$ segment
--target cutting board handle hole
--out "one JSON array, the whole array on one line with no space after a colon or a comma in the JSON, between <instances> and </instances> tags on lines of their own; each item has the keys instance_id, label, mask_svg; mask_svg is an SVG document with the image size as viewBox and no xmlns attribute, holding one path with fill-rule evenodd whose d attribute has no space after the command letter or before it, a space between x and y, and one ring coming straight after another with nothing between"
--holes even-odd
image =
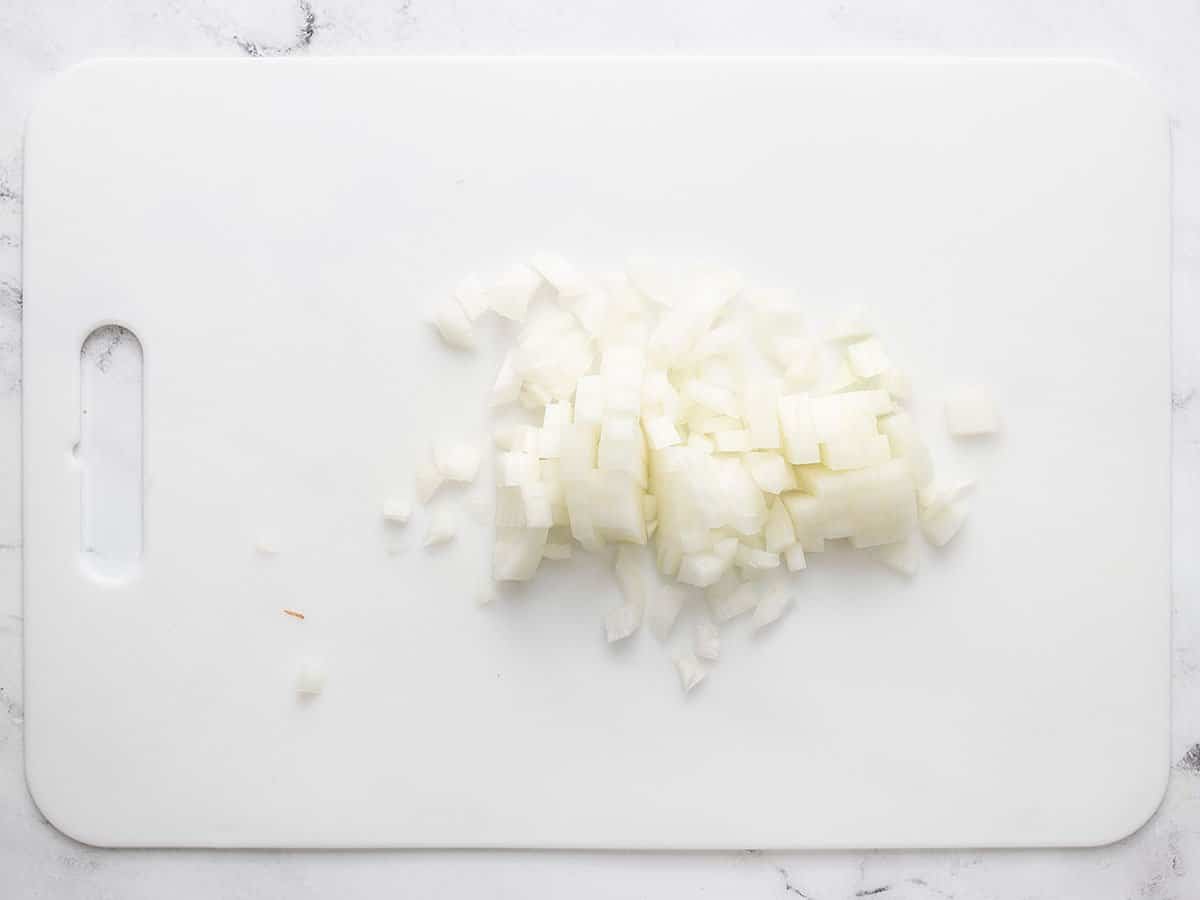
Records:
<instances>
[{"instance_id":1,"label":"cutting board handle hole","mask_svg":"<svg viewBox=\"0 0 1200 900\"><path fill-rule=\"evenodd\" d=\"M143 553L144 520L143 347L135 333L122 325L108 324L95 328L83 342L80 352L80 436L71 453L81 472L81 552L88 572L105 580L124 580L137 573Z\"/></svg>"}]
</instances>

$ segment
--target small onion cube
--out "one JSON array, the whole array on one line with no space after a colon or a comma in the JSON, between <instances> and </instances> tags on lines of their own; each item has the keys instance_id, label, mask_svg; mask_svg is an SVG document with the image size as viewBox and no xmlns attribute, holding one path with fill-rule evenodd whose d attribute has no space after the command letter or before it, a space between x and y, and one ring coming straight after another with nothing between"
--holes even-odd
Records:
<instances>
[{"instance_id":1,"label":"small onion cube","mask_svg":"<svg viewBox=\"0 0 1200 900\"><path fill-rule=\"evenodd\" d=\"M658 640L665 640L669 635L683 606L686 595L686 589L673 585L665 585L651 592L648 598L645 616L651 630Z\"/></svg>"},{"instance_id":2,"label":"small onion cube","mask_svg":"<svg viewBox=\"0 0 1200 900\"><path fill-rule=\"evenodd\" d=\"M919 552L916 541L909 537L900 541L875 547L869 551L873 559L891 570L907 576L914 576L919 569L920 561Z\"/></svg>"},{"instance_id":3,"label":"small onion cube","mask_svg":"<svg viewBox=\"0 0 1200 900\"><path fill-rule=\"evenodd\" d=\"M487 293L479 279L471 274L461 280L455 290L454 296L467 318L472 322L479 318L488 308L488 298Z\"/></svg>"},{"instance_id":4,"label":"small onion cube","mask_svg":"<svg viewBox=\"0 0 1200 900\"><path fill-rule=\"evenodd\" d=\"M548 497L545 484L536 481L521 484L518 489L520 493L526 526L533 528L550 528L554 523L554 517L550 501Z\"/></svg>"},{"instance_id":5,"label":"small onion cube","mask_svg":"<svg viewBox=\"0 0 1200 900\"><path fill-rule=\"evenodd\" d=\"M415 477L417 497L422 504L427 504L444 481L444 475L431 463L422 463L417 469Z\"/></svg>"},{"instance_id":6,"label":"small onion cube","mask_svg":"<svg viewBox=\"0 0 1200 900\"><path fill-rule=\"evenodd\" d=\"M815 426L813 422L810 402L807 395L785 395L779 399L778 409L782 442L785 457L789 463L795 465L816 463L820 461L820 449Z\"/></svg>"},{"instance_id":7,"label":"small onion cube","mask_svg":"<svg viewBox=\"0 0 1200 900\"><path fill-rule=\"evenodd\" d=\"M957 535L965 521L968 511L967 501L963 500L949 505L935 514L921 520L921 528L927 540L932 544L939 547L944 546Z\"/></svg>"},{"instance_id":8,"label":"small onion cube","mask_svg":"<svg viewBox=\"0 0 1200 900\"><path fill-rule=\"evenodd\" d=\"M412 504L407 498L390 498L383 504L382 515L386 521L399 525L407 524L412 515Z\"/></svg>"},{"instance_id":9,"label":"small onion cube","mask_svg":"<svg viewBox=\"0 0 1200 900\"><path fill-rule=\"evenodd\" d=\"M605 410L605 383L599 375L588 375L579 379L576 387L574 417L575 423L600 424L603 419Z\"/></svg>"},{"instance_id":10,"label":"small onion cube","mask_svg":"<svg viewBox=\"0 0 1200 900\"><path fill-rule=\"evenodd\" d=\"M786 586L782 584L771 584L763 591L754 610L751 622L751 628L757 631L778 620L784 613L791 601L791 595Z\"/></svg>"},{"instance_id":11,"label":"small onion cube","mask_svg":"<svg viewBox=\"0 0 1200 900\"><path fill-rule=\"evenodd\" d=\"M846 349L847 360L852 371L859 377L865 379L877 376L891 369L891 362L883 348L882 344L877 338L873 337L849 344Z\"/></svg>"},{"instance_id":12,"label":"small onion cube","mask_svg":"<svg viewBox=\"0 0 1200 900\"><path fill-rule=\"evenodd\" d=\"M682 441L674 422L665 416L642 417L642 425L645 432L646 440L652 450L658 450L663 448L680 444Z\"/></svg>"},{"instance_id":13,"label":"small onion cube","mask_svg":"<svg viewBox=\"0 0 1200 900\"><path fill-rule=\"evenodd\" d=\"M623 605L607 613L604 620L607 641L611 643L627 638L637 631L641 623L642 607L628 604Z\"/></svg>"},{"instance_id":14,"label":"small onion cube","mask_svg":"<svg viewBox=\"0 0 1200 900\"><path fill-rule=\"evenodd\" d=\"M685 693L689 692L701 682L706 675L706 671L694 653L684 650L676 654L673 661L678 674L681 686Z\"/></svg>"},{"instance_id":15,"label":"small onion cube","mask_svg":"<svg viewBox=\"0 0 1200 900\"><path fill-rule=\"evenodd\" d=\"M327 671L323 661L313 657L307 657L301 660L295 683L295 688L298 693L306 695L317 695L322 692L327 680Z\"/></svg>"},{"instance_id":16,"label":"small onion cube","mask_svg":"<svg viewBox=\"0 0 1200 900\"><path fill-rule=\"evenodd\" d=\"M731 561L714 552L685 553L680 561L677 578L680 582L698 587L706 587L716 584L729 567Z\"/></svg>"},{"instance_id":17,"label":"small onion cube","mask_svg":"<svg viewBox=\"0 0 1200 900\"><path fill-rule=\"evenodd\" d=\"M725 453L745 453L751 451L751 440L749 431L742 429L737 430L715 432L712 436L717 451Z\"/></svg>"},{"instance_id":18,"label":"small onion cube","mask_svg":"<svg viewBox=\"0 0 1200 900\"><path fill-rule=\"evenodd\" d=\"M799 543L794 543L783 551L784 560L788 571L793 572L803 571L807 567L805 552L803 546Z\"/></svg>"},{"instance_id":19,"label":"small onion cube","mask_svg":"<svg viewBox=\"0 0 1200 900\"><path fill-rule=\"evenodd\" d=\"M740 583L729 593L714 600L709 600L710 610L715 620L720 624L752 610L757 604L757 597L753 583Z\"/></svg>"},{"instance_id":20,"label":"small onion cube","mask_svg":"<svg viewBox=\"0 0 1200 900\"><path fill-rule=\"evenodd\" d=\"M770 505L764 531L764 542L766 551L776 553L784 551L796 544L796 536L791 517L782 501L776 497Z\"/></svg>"},{"instance_id":21,"label":"small onion cube","mask_svg":"<svg viewBox=\"0 0 1200 900\"><path fill-rule=\"evenodd\" d=\"M519 264L506 271L488 291L489 306L498 314L506 318L516 321L524 320L529 304L542 282L542 277L529 266Z\"/></svg>"},{"instance_id":22,"label":"small onion cube","mask_svg":"<svg viewBox=\"0 0 1200 900\"><path fill-rule=\"evenodd\" d=\"M455 537L457 529L456 518L450 509L440 508L433 511L428 522L424 543L425 548L451 541Z\"/></svg>"},{"instance_id":23,"label":"small onion cube","mask_svg":"<svg viewBox=\"0 0 1200 900\"><path fill-rule=\"evenodd\" d=\"M504 358L491 390L491 403L493 407L508 405L517 401L521 392L521 379L516 373L513 361L513 355L510 351Z\"/></svg>"},{"instance_id":24,"label":"small onion cube","mask_svg":"<svg viewBox=\"0 0 1200 900\"><path fill-rule=\"evenodd\" d=\"M720 650L719 630L711 620L706 617L700 619L695 626L693 647L696 656L711 661L715 661L719 658Z\"/></svg>"},{"instance_id":25,"label":"small onion cube","mask_svg":"<svg viewBox=\"0 0 1200 900\"><path fill-rule=\"evenodd\" d=\"M573 297L586 293L587 283L573 266L560 256L543 251L535 254L529 263L555 290L560 296Z\"/></svg>"},{"instance_id":26,"label":"small onion cube","mask_svg":"<svg viewBox=\"0 0 1200 900\"><path fill-rule=\"evenodd\" d=\"M946 423L950 434L954 436L977 436L995 433L999 428L999 421L992 398L983 387L976 385L961 385L947 391L945 406Z\"/></svg>"},{"instance_id":27,"label":"small onion cube","mask_svg":"<svg viewBox=\"0 0 1200 900\"><path fill-rule=\"evenodd\" d=\"M745 458L746 466L758 487L766 493L776 495L797 488L797 483L791 467L779 453L761 451L748 453Z\"/></svg>"},{"instance_id":28,"label":"small onion cube","mask_svg":"<svg viewBox=\"0 0 1200 900\"><path fill-rule=\"evenodd\" d=\"M475 346L475 342L471 323L460 304L453 299L442 304L435 313L433 319L433 324L446 345L455 349L464 350L472 350Z\"/></svg>"},{"instance_id":29,"label":"small onion cube","mask_svg":"<svg viewBox=\"0 0 1200 900\"><path fill-rule=\"evenodd\" d=\"M481 462L481 451L474 445L462 442L435 443L434 452L434 460L436 468L447 480L468 483L475 479Z\"/></svg>"},{"instance_id":30,"label":"small onion cube","mask_svg":"<svg viewBox=\"0 0 1200 900\"><path fill-rule=\"evenodd\" d=\"M779 394L779 385L775 380L761 379L753 382L748 386L744 399L745 417L751 450L772 450L781 448L780 426L778 410Z\"/></svg>"},{"instance_id":31,"label":"small onion cube","mask_svg":"<svg viewBox=\"0 0 1200 900\"><path fill-rule=\"evenodd\" d=\"M827 329L827 339L835 341L847 341L865 338L873 334L873 329L869 324L864 310L857 305L846 310L837 316Z\"/></svg>"},{"instance_id":32,"label":"small onion cube","mask_svg":"<svg viewBox=\"0 0 1200 900\"><path fill-rule=\"evenodd\" d=\"M493 551L493 578L497 581L526 581L533 577L543 557L549 529L543 528L510 528L497 526Z\"/></svg>"},{"instance_id":33,"label":"small onion cube","mask_svg":"<svg viewBox=\"0 0 1200 900\"><path fill-rule=\"evenodd\" d=\"M833 470L860 469L883 464L891 459L891 449L887 436L875 434L873 435L855 435L826 442L821 446L821 460L824 465Z\"/></svg>"},{"instance_id":34,"label":"small onion cube","mask_svg":"<svg viewBox=\"0 0 1200 900\"><path fill-rule=\"evenodd\" d=\"M744 544L739 544L735 557L735 562L741 567L748 569L764 570L776 568L780 565L780 553L773 553Z\"/></svg>"}]
</instances>

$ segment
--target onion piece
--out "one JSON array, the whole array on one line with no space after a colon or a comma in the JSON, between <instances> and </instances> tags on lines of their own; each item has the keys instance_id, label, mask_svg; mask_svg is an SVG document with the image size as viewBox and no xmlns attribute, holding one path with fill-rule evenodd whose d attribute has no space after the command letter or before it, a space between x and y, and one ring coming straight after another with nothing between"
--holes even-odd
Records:
<instances>
[{"instance_id":1,"label":"onion piece","mask_svg":"<svg viewBox=\"0 0 1200 900\"><path fill-rule=\"evenodd\" d=\"M932 544L939 547L944 546L957 535L965 521L968 511L968 502L963 500L951 504L933 515L921 519L921 528L927 540Z\"/></svg>"},{"instance_id":2,"label":"onion piece","mask_svg":"<svg viewBox=\"0 0 1200 900\"><path fill-rule=\"evenodd\" d=\"M609 611L604 618L605 629L607 641L611 643L627 638L637 631L641 623L642 607L626 603L621 606Z\"/></svg>"},{"instance_id":3,"label":"onion piece","mask_svg":"<svg viewBox=\"0 0 1200 900\"><path fill-rule=\"evenodd\" d=\"M780 497L791 517L797 540L805 552L822 552L824 548L824 534L826 529L827 515L819 499L811 495L789 492Z\"/></svg>"},{"instance_id":4,"label":"onion piece","mask_svg":"<svg viewBox=\"0 0 1200 900\"><path fill-rule=\"evenodd\" d=\"M649 592L645 617L652 632L659 641L665 640L669 635L682 609L687 593L686 589L676 585L665 585Z\"/></svg>"},{"instance_id":5,"label":"onion piece","mask_svg":"<svg viewBox=\"0 0 1200 900\"><path fill-rule=\"evenodd\" d=\"M717 451L725 453L745 453L751 450L751 440L749 430L734 430L732 431L720 431L713 434L713 440Z\"/></svg>"},{"instance_id":6,"label":"onion piece","mask_svg":"<svg viewBox=\"0 0 1200 900\"><path fill-rule=\"evenodd\" d=\"M753 583L739 583L727 594L712 599L706 595L713 618L719 623L725 622L753 609L757 604L757 596Z\"/></svg>"},{"instance_id":7,"label":"onion piece","mask_svg":"<svg viewBox=\"0 0 1200 900\"><path fill-rule=\"evenodd\" d=\"M818 438L811 410L811 404L807 395L801 394L781 396L778 403L778 412L783 450L788 463L795 465L816 463L820 461L820 452Z\"/></svg>"},{"instance_id":8,"label":"onion piece","mask_svg":"<svg viewBox=\"0 0 1200 900\"><path fill-rule=\"evenodd\" d=\"M474 350L475 341L470 321L460 304L454 299L442 304L434 314L432 322L444 343L449 347L460 350Z\"/></svg>"},{"instance_id":9,"label":"onion piece","mask_svg":"<svg viewBox=\"0 0 1200 900\"><path fill-rule=\"evenodd\" d=\"M572 558L572 545L569 543L555 542L547 542L543 551L543 558L549 560L566 560Z\"/></svg>"},{"instance_id":10,"label":"onion piece","mask_svg":"<svg viewBox=\"0 0 1200 900\"><path fill-rule=\"evenodd\" d=\"M749 382L743 401L751 450L765 450L780 449L781 441L778 407L780 392L778 382L772 379L761 379Z\"/></svg>"},{"instance_id":11,"label":"onion piece","mask_svg":"<svg viewBox=\"0 0 1200 900\"><path fill-rule=\"evenodd\" d=\"M314 696L322 693L327 680L327 671L323 660L313 657L306 657L301 660L295 682L295 691L300 694Z\"/></svg>"},{"instance_id":12,"label":"onion piece","mask_svg":"<svg viewBox=\"0 0 1200 900\"><path fill-rule=\"evenodd\" d=\"M431 463L426 462L418 466L415 477L417 497L422 504L427 504L444 481L444 475Z\"/></svg>"},{"instance_id":13,"label":"onion piece","mask_svg":"<svg viewBox=\"0 0 1200 900\"><path fill-rule=\"evenodd\" d=\"M836 317L827 329L826 338L832 341L848 341L866 338L873 334L873 329L868 323L864 310L859 306L854 306L844 311Z\"/></svg>"},{"instance_id":14,"label":"onion piece","mask_svg":"<svg viewBox=\"0 0 1200 900\"><path fill-rule=\"evenodd\" d=\"M797 488L797 482L791 467L780 454L767 451L749 452L744 458L746 466L758 487L767 494L777 495Z\"/></svg>"},{"instance_id":15,"label":"onion piece","mask_svg":"<svg viewBox=\"0 0 1200 900\"><path fill-rule=\"evenodd\" d=\"M923 488L933 480L933 464L930 452L911 417L906 412L896 412L879 420L879 429L888 439L892 455L896 458L904 460L908 466L915 485L919 488Z\"/></svg>"},{"instance_id":16,"label":"onion piece","mask_svg":"<svg viewBox=\"0 0 1200 900\"><path fill-rule=\"evenodd\" d=\"M457 528L456 518L450 509L443 508L433 510L428 523L424 543L425 548L448 542L456 536Z\"/></svg>"},{"instance_id":17,"label":"onion piece","mask_svg":"<svg viewBox=\"0 0 1200 900\"><path fill-rule=\"evenodd\" d=\"M513 355L510 351L505 357L492 387L490 400L493 407L508 405L517 401L521 392L521 380L514 370Z\"/></svg>"},{"instance_id":18,"label":"onion piece","mask_svg":"<svg viewBox=\"0 0 1200 900\"><path fill-rule=\"evenodd\" d=\"M487 293L479 279L471 274L461 280L455 290L454 296L469 321L473 322L481 316L488 308L488 298Z\"/></svg>"},{"instance_id":19,"label":"onion piece","mask_svg":"<svg viewBox=\"0 0 1200 900\"><path fill-rule=\"evenodd\" d=\"M909 537L900 541L875 547L869 551L873 559L891 570L911 577L918 571L920 563L920 556L916 541Z\"/></svg>"},{"instance_id":20,"label":"onion piece","mask_svg":"<svg viewBox=\"0 0 1200 900\"><path fill-rule=\"evenodd\" d=\"M739 544L735 557L737 565L746 569L765 570L778 568L780 564L780 554L770 552L752 547L745 544Z\"/></svg>"},{"instance_id":21,"label":"onion piece","mask_svg":"<svg viewBox=\"0 0 1200 900\"><path fill-rule=\"evenodd\" d=\"M481 452L477 446L463 442L437 442L434 447L434 464L446 480L467 483L472 482L477 475L481 460Z\"/></svg>"},{"instance_id":22,"label":"onion piece","mask_svg":"<svg viewBox=\"0 0 1200 900\"><path fill-rule=\"evenodd\" d=\"M641 420L647 443L652 451L683 443L673 420L664 416L652 416Z\"/></svg>"},{"instance_id":23,"label":"onion piece","mask_svg":"<svg viewBox=\"0 0 1200 900\"><path fill-rule=\"evenodd\" d=\"M984 388L978 385L960 385L947 390L945 402L945 412L947 427L950 434L957 437L988 435L999 431L999 421L992 398Z\"/></svg>"},{"instance_id":24,"label":"onion piece","mask_svg":"<svg viewBox=\"0 0 1200 900\"><path fill-rule=\"evenodd\" d=\"M719 658L720 648L719 629L708 617L702 617L695 625L693 648L696 656L711 661L715 661Z\"/></svg>"},{"instance_id":25,"label":"onion piece","mask_svg":"<svg viewBox=\"0 0 1200 900\"><path fill-rule=\"evenodd\" d=\"M846 347L846 358L851 369L859 378L868 379L882 374L892 369L891 362L883 348L882 343L875 337L851 343Z\"/></svg>"},{"instance_id":26,"label":"onion piece","mask_svg":"<svg viewBox=\"0 0 1200 900\"><path fill-rule=\"evenodd\" d=\"M796 535L791 517L782 501L777 496L770 505L764 530L764 545L767 552L779 553L796 544Z\"/></svg>"},{"instance_id":27,"label":"onion piece","mask_svg":"<svg viewBox=\"0 0 1200 900\"><path fill-rule=\"evenodd\" d=\"M805 552L803 546L799 543L795 543L783 551L784 561L789 572L796 572L804 570L807 566Z\"/></svg>"},{"instance_id":28,"label":"onion piece","mask_svg":"<svg viewBox=\"0 0 1200 900\"><path fill-rule=\"evenodd\" d=\"M535 254L530 262L531 267L539 273L555 290L561 297L576 297L587 291L587 283L573 266L560 256L543 251Z\"/></svg>"},{"instance_id":29,"label":"onion piece","mask_svg":"<svg viewBox=\"0 0 1200 900\"><path fill-rule=\"evenodd\" d=\"M895 400L906 402L912 399L912 387L911 378L905 373L895 368L891 368L879 374L874 380L875 385L880 389L887 391Z\"/></svg>"},{"instance_id":30,"label":"onion piece","mask_svg":"<svg viewBox=\"0 0 1200 900\"><path fill-rule=\"evenodd\" d=\"M549 528L514 528L497 526L493 551L493 578L497 581L525 581L533 577L541 561L547 541Z\"/></svg>"},{"instance_id":31,"label":"onion piece","mask_svg":"<svg viewBox=\"0 0 1200 900\"><path fill-rule=\"evenodd\" d=\"M957 480L935 480L924 487L918 493L918 501L923 517L928 517L942 511L945 507L962 499L972 492L976 483L973 479L959 479Z\"/></svg>"},{"instance_id":32,"label":"onion piece","mask_svg":"<svg viewBox=\"0 0 1200 900\"><path fill-rule=\"evenodd\" d=\"M575 399L574 420L575 424L600 424L604 418L606 389L603 379L597 375L591 375L580 378L576 386Z\"/></svg>"},{"instance_id":33,"label":"onion piece","mask_svg":"<svg viewBox=\"0 0 1200 900\"><path fill-rule=\"evenodd\" d=\"M382 512L383 518L390 523L401 525L407 524L412 515L412 502L406 498L390 498L383 503Z\"/></svg>"},{"instance_id":34,"label":"onion piece","mask_svg":"<svg viewBox=\"0 0 1200 900\"><path fill-rule=\"evenodd\" d=\"M490 308L503 317L516 321L524 321L529 304L542 282L542 277L529 266L517 264L505 272L488 291L488 300Z\"/></svg>"},{"instance_id":35,"label":"onion piece","mask_svg":"<svg viewBox=\"0 0 1200 900\"><path fill-rule=\"evenodd\" d=\"M689 692L699 684L705 677L707 673L695 654L688 650L684 650L677 653L674 657L673 662L679 676L681 686L685 693Z\"/></svg>"},{"instance_id":36,"label":"onion piece","mask_svg":"<svg viewBox=\"0 0 1200 900\"><path fill-rule=\"evenodd\" d=\"M729 568L731 561L714 552L701 552L697 553L687 553L683 555L679 565L677 578L680 582L698 587L708 587L717 583Z\"/></svg>"},{"instance_id":37,"label":"onion piece","mask_svg":"<svg viewBox=\"0 0 1200 900\"><path fill-rule=\"evenodd\" d=\"M625 599L626 604L644 607L647 599L647 590L645 574L645 550L634 545L622 544L617 547L614 562L616 577Z\"/></svg>"},{"instance_id":38,"label":"onion piece","mask_svg":"<svg viewBox=\"0 0 1200 900\"><path fill-rule=\"evenodd\" d=\"M764 590L755 607L751 622L751 630L758 631L778 620L786 610L792 599L791 595L784 584L776 583L770 585Z\"/></svg>"}]
</instances>

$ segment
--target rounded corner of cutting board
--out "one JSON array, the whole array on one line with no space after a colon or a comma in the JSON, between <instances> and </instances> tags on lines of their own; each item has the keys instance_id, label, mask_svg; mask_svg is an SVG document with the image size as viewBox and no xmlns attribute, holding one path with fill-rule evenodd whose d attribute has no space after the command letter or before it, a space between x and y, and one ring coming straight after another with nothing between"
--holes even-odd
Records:
<instances>
[{"instance_id":1,"label":"rounded corner of cutting board","mask_svg":"<svg viewBox=\"0 0 1200 900\"><path fill-rule=\"evenodd\" d=\"M27 752L25 767L26 787L35 806L42 818L56 830L68 838L81 844L94 847L108 847L116 845L98 832L95 821L89 821L88 811L83 806L83 795L77 792L73 795L61 793L62 777L56 779L52 773L42 773L37 761L41 755Z\"/></svg>"},{"instance_id":2,"label":"rounded corner of cutting board","mask_svg":"<svg viewBox=\"0 0 1200 900\"><path fill-rule=\"evenodd\" d=\"M1119 843L1133 836L1151 822L1163 805L1169 784L1171 769L1169 762L1165 758L1145 771L1138 781L1124 790L1137 793L1114 810L1112 818L1106 821L1098 820L1095 828L1074 845L1081 847L1104 847Z\"/></svg>"}]
</instances>

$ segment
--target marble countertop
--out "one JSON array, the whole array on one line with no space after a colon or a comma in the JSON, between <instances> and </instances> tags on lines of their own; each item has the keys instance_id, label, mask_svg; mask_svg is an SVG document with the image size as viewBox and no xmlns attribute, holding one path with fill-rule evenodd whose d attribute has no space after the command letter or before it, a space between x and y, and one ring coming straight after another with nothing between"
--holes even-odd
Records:
<instances>
[{"instance_id":1,"label":"marble countertop","mask_svg":"<svg viewBox=\"0 0 1200 900\"><path fill-rule=\"evenodd\" d=\"M791 896L816 900L875 897L899 900L1011 898L1185 898L1200 896L1200 703L1200 556L1190 552L1200 537L1200 398L1200 304L1200 8L1191 0L1023 5L945 0L794 3L778 0L733 5L723 0L617 0L577 5L560 0L264 0L250 5L221 0L132 0L119 4L78 4L57 0L10 0L0 12L0 896L28 898L207 896L369 897L398 892L425 897ZM1112 847L1073 850L795 853L745 851L721 853L149 851L115 851L85 847L61 835L43 820L29 798L23 779L20 563L21 146L26 115L38 91L55 73L80 60L100 55L190 55L550 53L554 52L1048 55L1102 57L1130 64L1150 81L1170 110L1174 153L1173 468L1173 769L1164 805L1144 829Z\"/></svg>"}]
</instances>

